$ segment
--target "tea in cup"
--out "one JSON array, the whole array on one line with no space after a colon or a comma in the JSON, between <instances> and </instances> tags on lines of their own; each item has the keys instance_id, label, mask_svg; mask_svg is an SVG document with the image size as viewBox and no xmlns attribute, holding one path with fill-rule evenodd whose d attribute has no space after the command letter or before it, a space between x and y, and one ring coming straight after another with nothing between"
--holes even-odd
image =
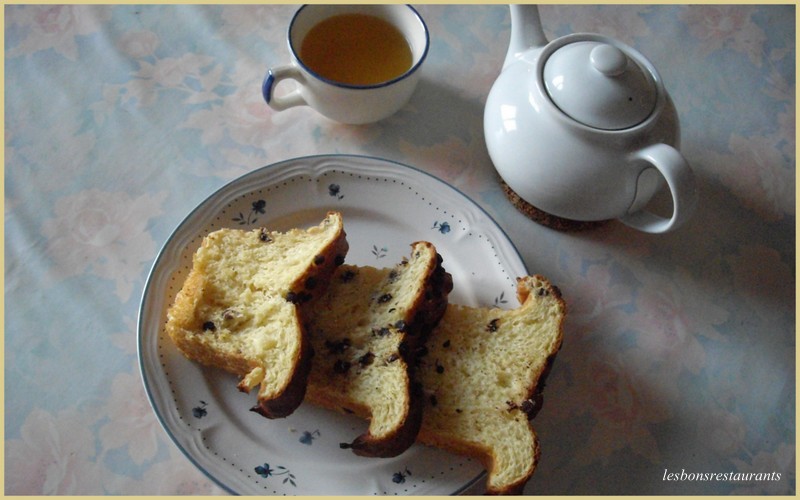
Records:
<instances>
[{"instance_id":1,"label":"tea in cup","mask_svg":"<svg viewBox=\"0 0 800 500\"><path fill-rule=\"evenodd\" d=\"M303 105L310 106L326 117L341 123L360 124L378 121L392 115L408 102L418 82L420 68L427 54L429 43L429 33L423 20L416 10L406 5L304 5L295 13L288 30L288 42L291 58L291 64L269 68L262 87L263 96L269 106L277 111ZM283 80L295 80L297 88L284 95L275 95L276 86Z\"/></svg>"}]
</instances>

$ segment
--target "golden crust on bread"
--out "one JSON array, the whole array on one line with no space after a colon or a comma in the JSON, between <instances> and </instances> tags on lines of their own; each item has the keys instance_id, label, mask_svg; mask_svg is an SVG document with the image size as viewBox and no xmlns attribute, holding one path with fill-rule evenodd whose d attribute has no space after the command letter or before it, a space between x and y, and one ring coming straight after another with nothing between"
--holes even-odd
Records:
<instances>
[{"instance_id":1,"label":"golden crust on bread","mask_svg":"<svg viewBox=\"0 0 800 500\"><path fill-rule=\"evenodd\" d=\"M306 335L304 321L310 302L324 291L333 272L344 260L348 247L341 214L331 211L318 226L281 232L261 228L247 231L226 228L210 233L193 256L192 268L168 313L166 331L182 353L195 362L224 369L240 377L239 390L249 391L259 385L258 404L252 409L269 418L283 417L293 412L304 398L312 352Z\"/></svg>"},{"instance_id":2,"label":"golden crust on bread","mask_svg":"<svg viewBox=\"0 0 800 500\"><path fill-rule=\"evenodd\" d=\"M370 419L370 430L342 447L351 448L357 455L388 457L398 455L414 443L421 423L424 402L419 384L414 380L413 372L418 353L431 329L444 313L453 278L442 267L442 259L430 242L417 242L412 245L411 256L390 270L344 265L338 269L325 295L316 306L310 325L310 333L315 352L315 357L309 381L308 398L312 403L331 409L357 414Z\"/></svg>"},{"instance_id":3,"label":"golden crust on bread","mask_svg":"<svg viewBox=\"0 0 800 500\"><path fill-rule=\"evenodd\" d=\"M469 307L451 304L428 340L428 353L423 359L419 372L427 403L418 440L422 443L478 458L488 470L487 494L519 494L533 473L539 458L538 440L530 421L539 409L544 380L550 366L562 343L563 325L566 309L559 290L544 277L530 276L517 279L517 295L521 306L512 310Z\"/></svg>"}]
</instances>

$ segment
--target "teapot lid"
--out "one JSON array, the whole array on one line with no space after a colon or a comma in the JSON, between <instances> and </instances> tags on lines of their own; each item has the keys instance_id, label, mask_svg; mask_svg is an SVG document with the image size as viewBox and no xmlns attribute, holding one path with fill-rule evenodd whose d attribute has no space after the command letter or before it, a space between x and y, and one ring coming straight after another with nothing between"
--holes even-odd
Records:
<instances>
[{"instance_id":1,"label":"teapot lid","mask_svg":"<svg viewBox=\"0 0 800 500\"><path fill-rule=\"evenodd\" d=\"M632 127L644 121L652 112L656 105L658 91L651 75L621 49L610 43L584 40L566 44L558 49L545 61L543 75L545 87L550 98L563 112L575 120L590 127L608 130L619 130Z\"/></svg>"}]
</instances>

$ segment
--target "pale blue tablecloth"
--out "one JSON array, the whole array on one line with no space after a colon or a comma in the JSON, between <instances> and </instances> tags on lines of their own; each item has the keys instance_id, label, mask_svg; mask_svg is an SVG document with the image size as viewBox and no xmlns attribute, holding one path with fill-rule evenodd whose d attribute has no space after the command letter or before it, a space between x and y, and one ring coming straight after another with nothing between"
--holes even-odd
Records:
<instances>
[{"instance_id":1,"label":"pale blue tablecloth","mask_svg":"<svg viewBox=\"0 0 800 500\"><path fill-rule=\"evenodd\" d=\"M518 248L530 271L546 275L563 290L569 309L564 345L548 381L544 408L534 422L541 440L542 463L524 492L531 494L795 494L795 371L795 161L795 6L787 5L542 6L541 15L549 38L584 30L617 37L647 55L661 72L682 121L682 149L699 178L700 204L694 218L674 234L644 235L615 222L593 232L564 234L536 225L514 209L503 195L483 142L482 109L490 86L498 75L510 33L507 6L420 5L433 41L420 84L410 103L394 117L370 127L334 125L307 108L274 113L264 105L259 88L267 66L288 62L284 31L296 6L113 6L5 5L5 494L213 494L226 492L199 471L172 444L148 404L137 361L136 320L143 287L156 253L178 223L201 201L224 183L266 164L310 154L357 153L403 162L438 176L463 191L494 217ZM699 480L697 473L759 473L756 480Z\"/></svg>"}]
</instances>

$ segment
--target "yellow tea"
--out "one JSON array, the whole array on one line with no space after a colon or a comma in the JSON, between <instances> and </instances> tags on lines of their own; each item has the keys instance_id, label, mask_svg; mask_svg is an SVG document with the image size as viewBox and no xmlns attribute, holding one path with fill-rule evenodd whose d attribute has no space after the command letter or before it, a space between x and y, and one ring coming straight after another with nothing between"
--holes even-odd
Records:
<instances>
[{"instance_id":1,"label":"yellow tea","mask_svg":"<svg viewBox=\"0 0 800 500\"><path fill-rule=\"evenodd\" d=\"M388 22L375 16L363 14L339 14L324 20L312 28L306 36L301 45L299 56L303 63L313 71L327 79L350 85L368 85L377 84L391 80L401 75L410 69L412 64L412 54L408 43L402 33Z\"/></svg>"}]
</instances>

